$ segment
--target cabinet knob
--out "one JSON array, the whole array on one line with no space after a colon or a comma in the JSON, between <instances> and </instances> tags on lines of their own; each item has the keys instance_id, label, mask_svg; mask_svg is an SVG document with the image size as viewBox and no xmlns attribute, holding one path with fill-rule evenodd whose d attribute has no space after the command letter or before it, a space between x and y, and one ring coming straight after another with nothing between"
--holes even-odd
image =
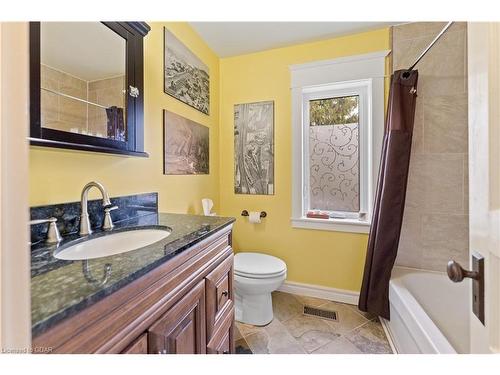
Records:
<instances>
[{"instance_id":1,"label":"cabinet knob","mask_svg":"<svg viewBox=\"0 0 500 375\"><path fill-rule=\"evenodd\" d=\"M221 353L223 354L230 354L229 350L226 350Z\"/></svg>"},{"instance_id":2,"label":"cabinet knob","mask_svg":"<svg viewBox=\"0 0 500 375\"><path fill-rule=\"evenodd\" d=\"M220 294L223 296L227 297L228 295L228 291L224 291Z\"/></svg>"},{"instance_id":3,"label":"cabinet knob","mask_svg":"<svg viewBox=\"0 0 500 375\"><path fill-rule=\"evenodd\" d=\"M139 94L139 90L138 88L133 86L129 86L129 94L130 96L135 98L139 97L140 93Z\"/></svg>"}]
</instances>

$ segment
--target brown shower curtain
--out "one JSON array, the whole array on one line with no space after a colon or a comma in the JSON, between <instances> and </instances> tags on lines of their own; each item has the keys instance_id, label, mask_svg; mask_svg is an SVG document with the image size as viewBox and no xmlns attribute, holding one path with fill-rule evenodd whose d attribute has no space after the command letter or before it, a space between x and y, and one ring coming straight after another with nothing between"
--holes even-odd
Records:
<instances>
[{"instance_id":1,"label":"brown shower curtain","mask_svg":"<svg viewBox=\"0 0 500 375\"><path fill-rule=\"evenodd\" d=\"M413 131L418 75L418 71L399 70L395 72L391 78L391 83L380 167L371 227L369 237L363 278L359 302L359 309L389 319L389 281L397 253L403 217Z\"/></svg>"}]
</instances>

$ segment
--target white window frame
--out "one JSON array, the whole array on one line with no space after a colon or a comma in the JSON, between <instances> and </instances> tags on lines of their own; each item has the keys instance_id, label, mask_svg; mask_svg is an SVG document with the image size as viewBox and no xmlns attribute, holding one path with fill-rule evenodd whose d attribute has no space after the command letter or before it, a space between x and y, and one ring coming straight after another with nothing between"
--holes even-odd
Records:
<instances>
[{"instance_id":1,"label":"white window frame","mask_svg":"<svg viewBox=\"0 0 500 375\"><path fill-rule=\"evenodd\" d=\"M298 228L363 233L368 233L371 222L372 209L384 129L384 90L385 60L390 51L382 51L374 53L290 66L291 73L293 144L292 177L292 227ZM348 215L342 219L315 219L306 217L309 195L309 100L352 95L359 95L359 134L360 212L366 215Z\"/></svg>"},{"instance_id":2,"label":"white window frame","mask_svg":"<svg viewBox=\"0 0 500 375\"><path fill-rule=\"evenodd\" d=\"M309 147L310 143L310 101L330 98L350 96L358 96L358 105L359 163L359 213L347 212L331 211L350 219L358 220L360 213L368 214L369 210L369 189L368 172L370 168L370 160L369 155L371 146L369 140L371 137L371 118L370 114L371 110L371 80L345 82L319 86L304 88L302 98L303 118L302 122L303 146L302 166L304 179L303 188L303 212L306 212L310 206L310 182L310 151Z\"/></svg>"}]
</instances>

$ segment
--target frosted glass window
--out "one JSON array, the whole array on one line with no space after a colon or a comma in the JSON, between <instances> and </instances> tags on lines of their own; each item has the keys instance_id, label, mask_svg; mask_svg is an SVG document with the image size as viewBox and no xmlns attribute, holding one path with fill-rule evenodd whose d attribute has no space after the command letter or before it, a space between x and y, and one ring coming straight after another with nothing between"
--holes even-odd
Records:
<instances>
[{"instance_id":1,"label":"frosted glass window","mask_svg":"<svg viewBox=\"0 0 500 375\"><path fill-rule=\"evenodd\" d=\"M360 211L359 124L359 95L335 97L313 100L309 100L309 209L357 213Z\"/></svg>"}]
</instances>

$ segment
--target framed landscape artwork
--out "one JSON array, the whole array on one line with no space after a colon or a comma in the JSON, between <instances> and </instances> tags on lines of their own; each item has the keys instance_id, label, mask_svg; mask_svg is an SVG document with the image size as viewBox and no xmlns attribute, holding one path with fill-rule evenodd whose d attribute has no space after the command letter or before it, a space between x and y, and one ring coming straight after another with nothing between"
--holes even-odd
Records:
<instances>
[{"instance_id":1,"label":"framed landscape artwork","mask_svg":"<svg viewBox=\"0 0 500 375\"><path fill-rule=\"evenodd\" d=\"M235 168L234 191L238 194L274 195L274 102L272 101L243 104L238 104L234 106L234 146L235 158L234 162Z\"/></svg>"},{"instance_id":2,"label":"framed landscape artwork","mask_svg":"<svg viewBox=\"0 0 500 375\"><path fill-rule=\"evenodd\" d=\"M209 128L164 109L164 175L180 175L209 174Z\"/></svg>"},{"instance_id":3,"label":"framed landscape artwork","mask_svg":"<svg viewBox=\"0 0 500 375\"><path fill-rule=\"evenodd\" d=\"M210 102L209 97L209 68L195 55L176 37L164 27L164 92L208 115Z\"/></svg>"}]
</instances>

